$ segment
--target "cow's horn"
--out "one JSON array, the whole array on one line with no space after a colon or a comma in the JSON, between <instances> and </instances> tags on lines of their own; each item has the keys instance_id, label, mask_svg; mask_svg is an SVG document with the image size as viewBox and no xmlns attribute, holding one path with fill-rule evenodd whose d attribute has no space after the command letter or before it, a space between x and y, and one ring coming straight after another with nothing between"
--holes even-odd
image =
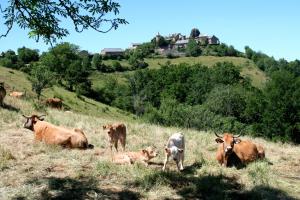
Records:
<instances>
[{"instance_id":1,"label":"cow's horn","mask_svg":"<svg viewBox=\"0 0 300 200\"><path fill-rule=\"evenodd\" d=\"M47 116L44 114L36 117L40 119L42 117Z\"/></svg>"},{"instance_id":2,"label":"cow's horn","mask_svg":"<svg viewBox=\"0 0 300 200\"><path fill-rule=\"evenodd\" d=\"M241 132L240 134L236 136L232 136L235 138L237 138L241 136L242 134Z\"/></svg>"},{"instance_id":3,"label":"cow's horn","mask_svg":"<svg viewBox=\"0 0 300 200\"><path fill-rule=\"evenodd\" d=\"M223 138L220 136L219 136L215 131L215 135L219 138Z\"/></svg>"},{"instance_id":4,"label":"cow's horn","mask_svg":"<svg viewBox=\"0 0 300 200\"><path fill-rule=\"evenodd\" d=\"M31 118L29 117L28 117L23 114L21 115L25 118Z\"/></svg>"}]
</instances>

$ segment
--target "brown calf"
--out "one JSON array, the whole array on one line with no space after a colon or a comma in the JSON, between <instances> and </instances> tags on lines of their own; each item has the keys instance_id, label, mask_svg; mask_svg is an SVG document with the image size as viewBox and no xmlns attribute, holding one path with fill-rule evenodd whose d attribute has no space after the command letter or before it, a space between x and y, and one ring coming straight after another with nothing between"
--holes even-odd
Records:
<instances>
[{"instance_id":1,"label":"brown calf","mask_svg":"<svg viewBox=\"0 0 300 200\"><path fill-rule=\"evenodd\" d=\"M144 163L147 167L150 160L158 155L158 154L155 148L151 147L148 147L138 152L129 152L117 153L117 154L113 156L113 162L117 164L133 164L138 161Z\"/></svg>"},{"instance_id":2,"label":"brown calf","mask_svg":"<svg viewBox=\"0 0 300 200\"><path fill-rule=\"evenodd\" d=\"M49 106L53 108L62 109L62 100L58 98L48 98L45 103L48 107Z\"/></svg>"},{"instance_id":3,"label":"brown calf","mask_svg":"<svg viewBox=\"0 0 300 200\"><path fill-rule=\"evenodd\" d=\"M124 152L125 151L126 139L126 126L122 123L117 123L113 124L108 124L103 126L103 129L106 133L108 137L109 145L112 153L112 147L114 144L114 146L117 152L118 150L118 142L119 140L122 146Z\"/></svg>"}]
</instances>

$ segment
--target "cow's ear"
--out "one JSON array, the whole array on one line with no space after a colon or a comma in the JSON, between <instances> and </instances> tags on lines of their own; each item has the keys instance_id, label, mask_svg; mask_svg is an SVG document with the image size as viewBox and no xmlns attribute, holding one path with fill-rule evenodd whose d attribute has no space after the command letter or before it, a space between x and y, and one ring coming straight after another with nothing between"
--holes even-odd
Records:
<instances>
[{"instance_id":1,"label":"cow's ear","mask_svg":"<svg viewBox=\"0 0 300 200\"><path fill-rule=\"evenodd\" d=\"M181 153L183 153L184 149L179 149L177 150Z\"/></svg>"},{"instance_id":2,"label":"cow's ear","mask_svg":"<svg viewBox=\"0 0 300 200\"><path fill-rule=\"evenodd\" d=\"M143 149L142 148L142 153L145 154L147 154L147 150Z\"/></svg>"},{"instance_id":3,"label":"cow's ear","mask_svg":"<svg viewBox=\"0 0 300 200\"><path fill-rule=\"evenodd\" d=\"M170 149L167 147L165 147L165 152L169 154L170 153Z\"/></svg>"},{"instance_id":4,"label":"cow's ear","mask_svg":"<svg viewBox=\"0 0 300 200\"><path fill-rule=\"evenodd\" d=\"M214 140L218 143L223 143L224 142L221 138L217 138Z\"/></svg>"},{"instance_id":5,"label":"cow's ear","mask_svg":"<svg viewBox=\"0 0 300 200\"><path fill-rule=\"evenodd\" d=\"M234 143L237 144L241 142L241 139L237 138L234 138Z\"/></svg>"}]
</instances>

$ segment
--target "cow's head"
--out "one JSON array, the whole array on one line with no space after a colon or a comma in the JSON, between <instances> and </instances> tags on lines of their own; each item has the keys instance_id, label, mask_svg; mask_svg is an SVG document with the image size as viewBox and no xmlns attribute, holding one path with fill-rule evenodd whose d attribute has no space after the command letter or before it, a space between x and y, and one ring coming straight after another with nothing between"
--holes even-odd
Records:
<instances>
[{"instance_id":1,"label":"cow's head","mask_svg":"<svg viewBox=\"0 0 300 200\"><path fill-rule=\"evenodd\" d=\"M24 115L22 115L25 119L26 117L26 121L23 126L23 127L33 131L33 127L36 122L38 121L42 121L45 119L42 117L46 115L39 115L41 116L35 115L31 115L33 116L28 117Z\"/></svg>"},{"instance_id":2,"label":"cow's head","mask_svg":"<svg viewBox=\"0 0 300 200\"><path fill-rule=\"evenodd\" d=\"M110 137L112 137L112 135L115 130L115 128L110 124L106 124L108 125L103 125L103 129L106 134Z\"/></svg>"},{"instance_id":3,"label":"cow's head","mask_svg":"<svg viewBox=\"0 0 300 200\"><path fill-rule=\"evenodd\" d=\"M237 144L241 142L241 139L237 138L241 135L235 136L232 134L228 133L224 133L222 137L215 133L215 135L218 137L214 140L218 143L222 143L223 145L223 149L225 154L227 154L227 155L232 153L233 152L234 144Z\"/></svg>"},{"instance_id":4,"label":"cow's head","mask_svg":"<svg viewBox=\"0 0 300 200\"><path fill-rule=\"evenodd\" d=\"M170 157L175 161L179 161L180 157L180 156L184 151L184 149L179 148L175 146L173 146L169 148L167 147L165 147L165 151L168 156L169 157Z\"/></svg>"},{"instance_id":5,"label":"cow's head","mask_svg":"<svg viewBox=\"0 0 300 200\"><path fill-rule=\"evenodd\" d=\"M150 146L142 150L142 152L147 161L148 161L153 158L159 155L158 154L158 153L155 147Z\"/></svg>"}]
</instances>

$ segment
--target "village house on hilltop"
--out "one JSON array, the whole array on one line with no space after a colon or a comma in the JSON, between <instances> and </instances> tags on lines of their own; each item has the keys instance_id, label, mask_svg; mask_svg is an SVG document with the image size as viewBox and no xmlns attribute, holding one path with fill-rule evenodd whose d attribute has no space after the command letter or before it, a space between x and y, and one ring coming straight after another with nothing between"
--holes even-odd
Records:
<instances>
[{"instance_id":1,"label":"village house on hilltop","mask_svg":"<svg viewBox=\"0 0 300 200\"><path fill-rule=\"evenodd\" d=\"M156 48L155 51L159 54L172 54L176 56L183 56L185 55L182 49L185 49L190 39L194 39L199 45L219 45L220 43L219 38L214 35L211 36L203 34L200 34L200 32L198 29L198 34L193 37L191 37L178 33L169 34L168 36L161 36L158 32L157 34L154 38L154 40L159 41L161 37L162 38L166 41L167 45ZM106 56L120 56L124 55L125 51L123 49L119 48L104 48L101 52L100 54ZM143 44L144 43L132 43L130 47L127 49L135 49Z\"/></svg>"},{"instance_id":2,"label":"village house on hilltop","mask_svg":"<svg viewBox=\"0 0 300 200\"><path fill-rule=\"evenodd\" d=\"M122 56L124 54L124 50L120 48L106 48L102 49L100 54L106 56Z\"/></svg>"},{"instance_id":3,"label":"village house on hilltop","mask_svg":"<svg viewBox=\"0 0 300 200\"><path fill-rule=\"evenodd\" d=\"M190 37L183 35L180 33L174 33L167 36L162 36L158 33L155 37L156 41L157 40L161 37L163 37L168 44L167 46L156 49L156 52L160 54L164 54L173 53L180 55L180 51L179 53L177 50L186 48L188 43L190 39L194 39L198 44L203 45L219 45L220 43L219 38L214 35L210 36L203 34L199 34L198 36L194 37Z\"/></svg>"}]
</instances>

